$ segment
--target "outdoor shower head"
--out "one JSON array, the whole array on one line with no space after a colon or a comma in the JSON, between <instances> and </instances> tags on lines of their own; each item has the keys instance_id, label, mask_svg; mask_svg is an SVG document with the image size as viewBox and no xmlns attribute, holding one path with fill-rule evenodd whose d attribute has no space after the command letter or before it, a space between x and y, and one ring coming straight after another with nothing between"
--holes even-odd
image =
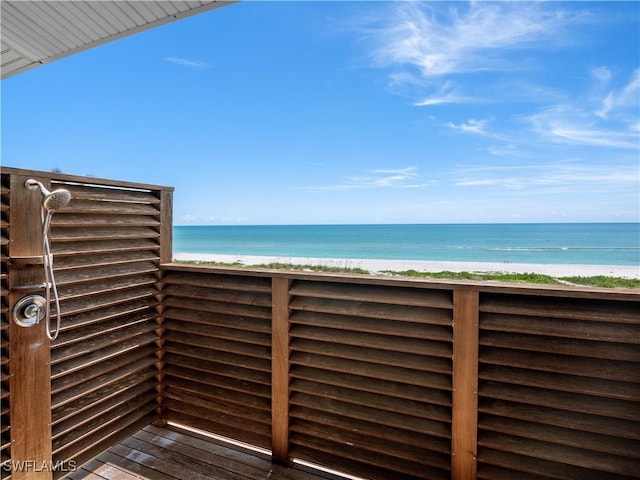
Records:
<instances>
[{"instance_id":1,"label":"outdoor shower head","mask_svg":"<svg viewBox=\"0 0 640 480\"><path fill-rule=\"evenodd\" d=\"M58 189L50 192L45 188L43 184L34 179L27 179L25 185L28 189L33 190L39 189L44 197L43 204L44 207L47 211L52 212L68 204L72 197L70 192L65 189Z\"/></svg>"}]
</instances>

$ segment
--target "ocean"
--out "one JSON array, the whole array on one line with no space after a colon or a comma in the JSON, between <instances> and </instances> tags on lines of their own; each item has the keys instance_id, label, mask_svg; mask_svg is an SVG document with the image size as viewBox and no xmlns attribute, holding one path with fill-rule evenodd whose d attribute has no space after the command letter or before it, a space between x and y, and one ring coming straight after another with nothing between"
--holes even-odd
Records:
<instances>
[{"instance_id":1,"label":"ocean","mask_svg":"<svg viewBox=\"0 0 640 480\"><path fill-rule=\"evenodd\" d=\"M619 265L640 266L640 223L555 223L551 224L462 224L422 225L291 225L265 226L174 226L173 250L177 253L192 253L326 258L339 259L372 259L557 264Z\"/></svg>"}]
</instances>

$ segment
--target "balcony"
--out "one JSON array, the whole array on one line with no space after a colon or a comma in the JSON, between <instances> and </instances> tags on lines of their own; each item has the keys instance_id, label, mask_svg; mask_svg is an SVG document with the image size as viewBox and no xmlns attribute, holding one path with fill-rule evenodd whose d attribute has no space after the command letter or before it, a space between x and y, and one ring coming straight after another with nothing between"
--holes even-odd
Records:
<instances>
[{"instance_id":1,"label":"balcony","mask_svg":"<svg viewBox=\"0 0 640 480\"><path fill-rule=\"evenodd\" d=\"M640 464L640 291L549 287L478 282L449 282L364 276L195 266L172 264L172 188L159 186L5 168L2 172L2 442L3 479L84 478L179 478L193 466L194 478L240 478L308 478L347 475L371 479L445 479L638 478ZM63 323L59 337L50 344L42 324L24 329L10 319L14 304L42 282L40 198L23 186L27 178L72 191L73 201L54 215L51 236ZM221 447L220 436L246 446Z\"/></svg>"}]
</instances>

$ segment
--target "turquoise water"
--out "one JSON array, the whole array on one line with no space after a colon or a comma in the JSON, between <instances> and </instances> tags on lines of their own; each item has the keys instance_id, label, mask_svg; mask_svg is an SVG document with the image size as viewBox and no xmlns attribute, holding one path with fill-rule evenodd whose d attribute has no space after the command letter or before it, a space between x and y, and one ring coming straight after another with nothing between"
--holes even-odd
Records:
<instances>
[{"instance_id":1,"label":"turquoise water","mask_svg":"<svg viewBox=\"0 0 640 480\"><path fill-rule=\"evenodd\" d=\"M458 224L436 225L304 225L282 226L174 226L174 252L190 253L284 256L297 257L351 258L531 263L549 263L623 265L640 266L640 223L575 224Z\"/></svg>"}]
</instances>

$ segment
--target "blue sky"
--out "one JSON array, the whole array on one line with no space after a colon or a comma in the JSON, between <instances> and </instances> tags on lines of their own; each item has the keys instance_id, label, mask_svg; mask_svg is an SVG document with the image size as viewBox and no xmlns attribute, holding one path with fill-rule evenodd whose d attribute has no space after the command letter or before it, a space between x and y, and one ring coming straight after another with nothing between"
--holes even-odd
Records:
<instances>
[{"instance_id":1,"label":"blue sky","mask_svg":"<svg viewBox=\"0 0 640 480\"><path fill-rule=\"evenodd\" d=\"M119 40L6 79L2 83L2 165L174 186L174 223L179 224L475 223L496 222L611 222L640 220L640 5L636 2L244 2L235 4Z\"/></svg>"}]
</instances>

